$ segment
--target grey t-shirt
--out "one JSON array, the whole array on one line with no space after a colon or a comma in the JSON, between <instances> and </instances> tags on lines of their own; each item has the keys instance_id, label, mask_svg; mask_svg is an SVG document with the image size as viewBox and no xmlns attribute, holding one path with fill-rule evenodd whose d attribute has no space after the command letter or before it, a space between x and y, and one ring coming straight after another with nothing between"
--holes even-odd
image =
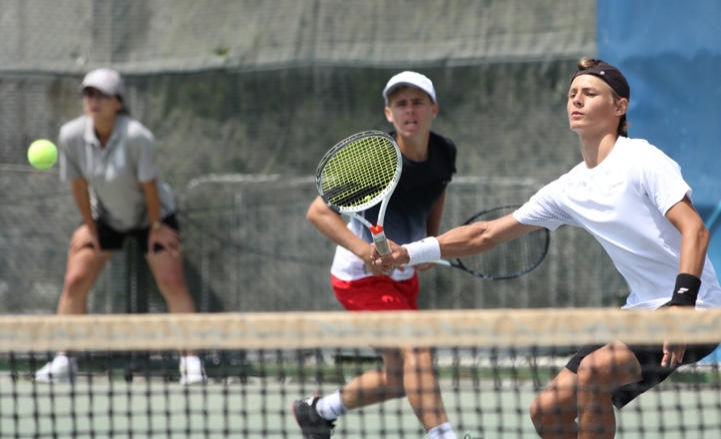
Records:
<instances>
[{"instance_id":1,"label":"grey t-shirt","mask_svg":"<svg viewBox=\"0 0 721 439\"><path fill-rule=\"evenodd\" d=\"M172 191L168 185L163 182L158 173L155 162L155 143L152 133L138 121L126 115L120 114L117 118L112 134L106 145L102 148L94 130L92 119L87 116L82 116L64 124L61 128L59 138L60 160L60 177L62 181L71 181L78 178L84 178L89 184L93 216L96 220L100 219L118 231L126 231L149 226L149 221L144 193L140 184L155 180L157 184L161 207L161 216L165 217L175 212L176 206Z\"/></svg>"}]
</instances>

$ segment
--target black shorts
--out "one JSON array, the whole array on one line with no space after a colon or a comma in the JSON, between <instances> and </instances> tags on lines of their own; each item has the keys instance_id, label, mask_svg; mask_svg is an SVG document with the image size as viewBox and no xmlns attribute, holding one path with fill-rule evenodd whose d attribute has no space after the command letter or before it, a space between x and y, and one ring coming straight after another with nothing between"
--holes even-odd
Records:
<instances>
[{"instance_id":1,"label":"black shorts","mask_svg":"<svg viewBox=\"0 0 721 439\"><path fill-rule=\"evenodd\" d=\"M102 250L109 250L113 251L122 249L125 239L129 236L135 239L145 255L148 253L147 242L148 244L149 227L121 232L117 231L101 220L96 220L99 243ZM180 229L175 215L171 214L162 220L163 223L176 230ZM155 251L162 251L163 247L156 244Z\"/></svg>"},{"instance_id":2,"label":"black shorts","mask_svg":"<svg viewBox=\"0 0 721 439\"><path fill-rule=\"evenodd\" d=\"M678 366L668 367L662 367L660 364L663 357L663 345L627 345L634 354L642 367L642 380L637 382L618 387L613 391L613 403L617 408L621 408L641 394L659 384L678 368ZM695 344L687 346L682 363L685 365L697 362L712 353L720 345L716 344ZM569 361L566 366L572 373L577 373L580 362L588 355L605 345L588 345L582 347Z\"/></svg>"}]
</instances>

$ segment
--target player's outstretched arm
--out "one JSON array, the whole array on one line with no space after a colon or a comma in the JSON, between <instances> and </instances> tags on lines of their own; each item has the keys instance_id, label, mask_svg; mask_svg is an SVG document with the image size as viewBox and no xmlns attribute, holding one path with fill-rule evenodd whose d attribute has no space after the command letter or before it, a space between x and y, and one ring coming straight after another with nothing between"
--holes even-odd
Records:
<instances>
[{"instance_id":1,"label":"player's outstretched arm","mask_svg":"<svg viewBox=\"0 0 721 439\"><path fill-rule=\"evenodd\" d=\"M401 246L391 242L391 254L386 257L382 258L375 252L374 264L383 267L411 265L435 261L439 259L459 258L487 251L501 243L509 241L539 228L520 223L510 214L495 220L484 222L478 222L454 228L435 238L431 237L412 243Z\"/></svg>"}]
</instances>

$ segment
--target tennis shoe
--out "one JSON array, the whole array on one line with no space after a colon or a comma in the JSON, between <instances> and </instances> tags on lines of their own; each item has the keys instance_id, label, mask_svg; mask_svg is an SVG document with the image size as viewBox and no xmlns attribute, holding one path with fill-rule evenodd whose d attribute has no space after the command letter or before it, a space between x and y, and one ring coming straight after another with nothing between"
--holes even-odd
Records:
<instances>
[{"instance_id":1,"label":"tennis shoe","mask_svg":"<svg viewBox=\"0 0 721 439\"><path fill-rule=\"evenodd\" d=\"M76 360L65 355L57 355L54 359L35 372L34 377L34 381L42 383L70 383L74 382L77 371L77 365Z\"/></svg>"},{"instance_id":2,"label":"tennis shoe","mask_svg":"<svg viewBox=\"0 0 721 439\"><path fill-rule=\"evenodd\" d=\"M334 421L330 421L323 418L317 412L316 407L319 397L315 396L304 400L295 400L292 406L292 410L296 421L301 428L304 439L329 439L333 432L334 426Z\"/></svg>"},{"instance_id":3,"label":"tennis shoe","mask_svg":"<svg viewBox=\"0 0 721 439\"><path fill-rule=\"evenodd\" d=\"M181 376L180 379L180 384L186 386L196 384L203 384L207 382L207 376L204 369L203 364L199 357L195 356L184 356L180 358L179 367Z\"/></svg>"}]
</instances>

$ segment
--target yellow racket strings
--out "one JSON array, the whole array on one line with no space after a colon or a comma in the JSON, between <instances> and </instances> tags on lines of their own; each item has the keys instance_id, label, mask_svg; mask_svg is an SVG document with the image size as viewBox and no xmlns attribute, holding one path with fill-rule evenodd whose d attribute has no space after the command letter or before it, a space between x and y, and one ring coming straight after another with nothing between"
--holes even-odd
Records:
<instances>
[{"instance_id":1,"label":"yellow racket strings","mask_svg":"<svg viewBox=\"0 0 721 439\"><path fill-rule=\"evenodd\" d=\"M386 189L393 181L395 175L398 159L397 150L389 140L379 136L372 136L355 140L336 151L325 165L321 173L320 183L326 201L337 207L356 210L361 210L376 204L384 194Z\"/></svg>"}]
</instances>

